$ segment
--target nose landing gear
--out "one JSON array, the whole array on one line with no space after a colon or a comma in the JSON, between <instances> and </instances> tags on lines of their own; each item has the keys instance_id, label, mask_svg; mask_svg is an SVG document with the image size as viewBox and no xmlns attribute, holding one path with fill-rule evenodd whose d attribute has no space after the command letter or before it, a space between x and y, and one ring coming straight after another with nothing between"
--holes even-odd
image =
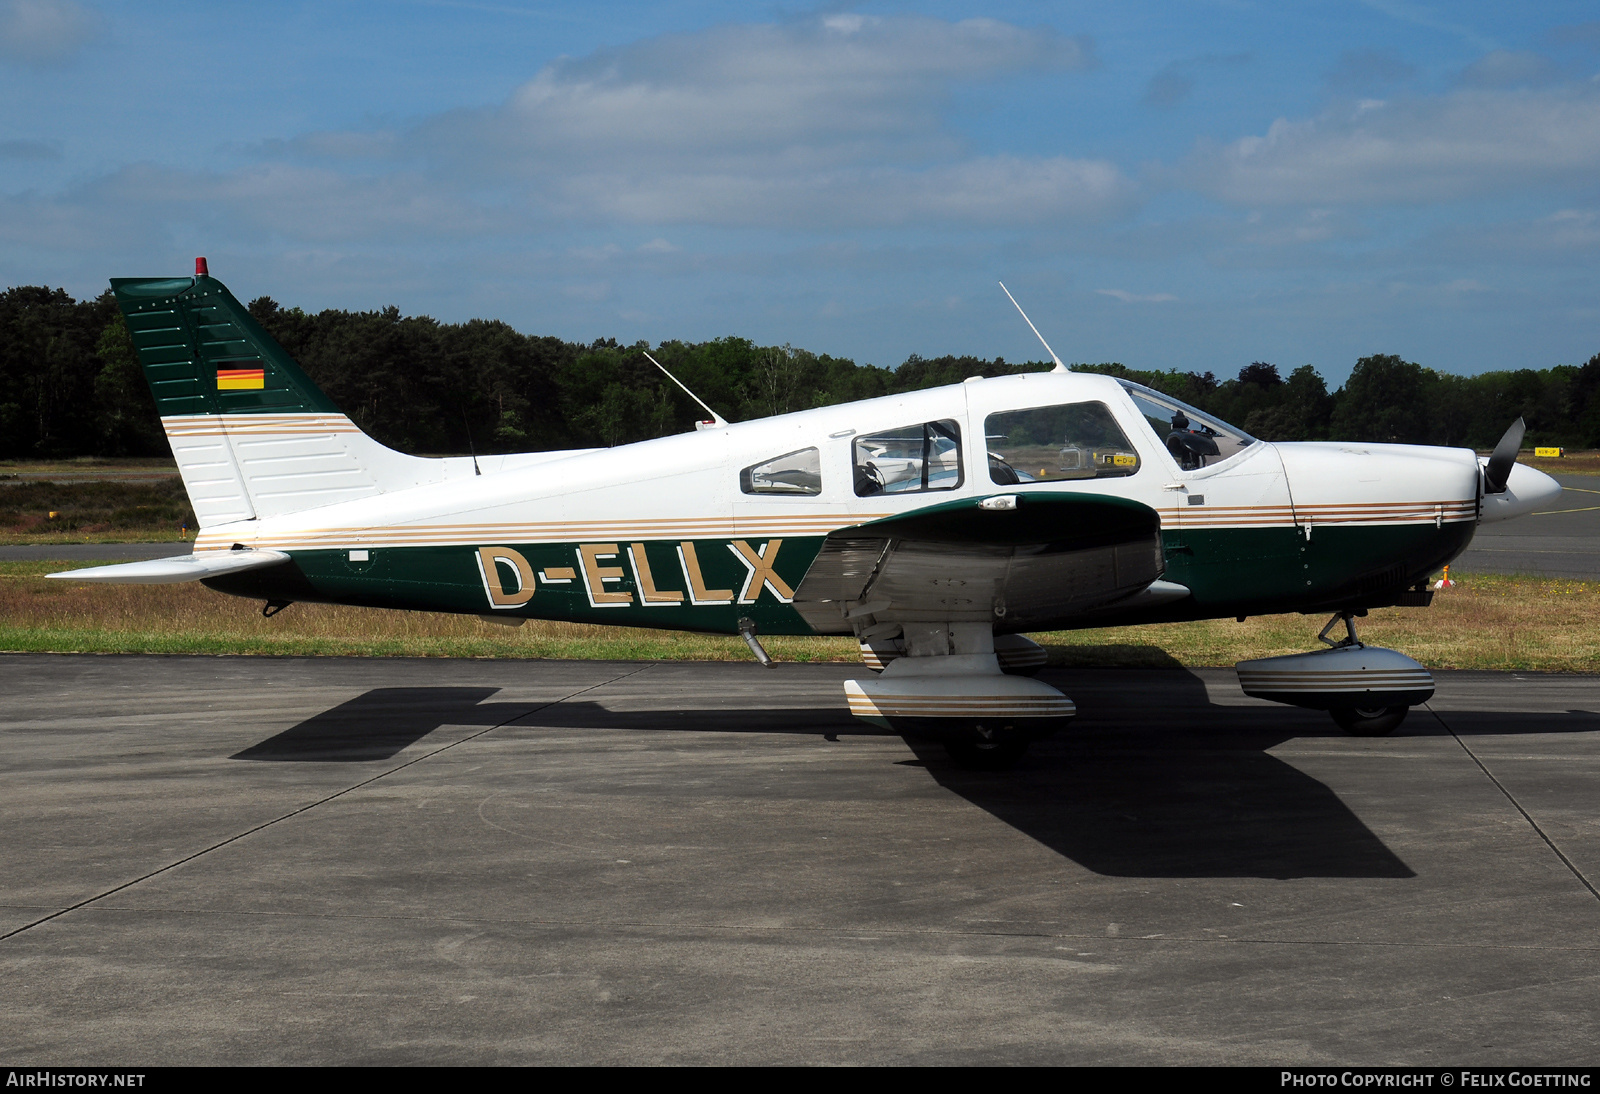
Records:
<instances>
[{"instance_id":1,"label":"nose landing gear","mask_svg":"<svg viewBox=\"0 0 1600 1094\"><path fill-rule=\"evenodd\" d=\"M1427 701L1435 691L1431 674L1416 661L1397 651L1361 644L1354 628L1355 611L1336 612L1317 636L1329 648L1308 653L1240 662L1236 667L1243 692L1253 697L1329 712L1340 727L1354 736L1380 736L1393 732L1404 720L1411 707ZM1346 635L1338 641L1327 637L1341 621Z\"/></svg>"},{"instance_id":2,"label":"nose landing gear","mask_svg":"<svg viewBox=\"0 0 1600 1094\"><path fill-rule=\"evenodd\" d=\"M1382 707L1335 707L1330 709L1330 713L1336 723L1348 733L1354 736L1374 737L1390 734L1403 722L1410 708L1403 705Z\"/></svg>"}]
</instances>

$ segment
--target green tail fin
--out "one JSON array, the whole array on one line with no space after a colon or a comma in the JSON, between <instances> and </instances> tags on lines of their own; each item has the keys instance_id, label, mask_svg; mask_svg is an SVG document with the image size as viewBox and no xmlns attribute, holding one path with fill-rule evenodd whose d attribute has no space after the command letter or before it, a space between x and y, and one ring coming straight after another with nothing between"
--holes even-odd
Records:
<instances>
[{"instance_id":1,"label":"green tail fin","mask_svg":"<svg viewBox=\"0 0 1600 1094\"><path fill-rule=\"evenodd\" d=\"M113 278L112 289L126 320L180 472L203 531L196 548L227 547L234 542L254 542L239 522L267 519L382 494L480 474L477 460L415 457L391 450L366 435L331 402L222 284L209 276L201 259L194 278ZM215 526L233 526L213 537L209 531Z\"/></svg>"},{"instance_id":2,"label":"green tail fin","mask_svg":"<svg viewBox=\"0 0 1600 1094\"><path fill-rule=\"evenodd\" d=\"M220 282L208 275L201 259L195 278L112 278L112 289L127 324L161 416L228 414L341 413L338 409Z\"/></svg>"}]
</instances>

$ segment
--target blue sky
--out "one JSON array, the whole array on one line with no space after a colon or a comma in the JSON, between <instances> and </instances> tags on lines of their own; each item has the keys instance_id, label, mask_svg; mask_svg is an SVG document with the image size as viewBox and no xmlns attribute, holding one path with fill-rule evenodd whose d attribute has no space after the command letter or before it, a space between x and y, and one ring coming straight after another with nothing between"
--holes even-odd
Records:
<instances>
[{"instance_id":1,"label":"blue sky","mask_svg":"<svg viewBox=\"0 0 1600 1094\"><path fill-rule=\"evenodd\" d=\"M242 299L264 294L309 309L398 307L452 321L481 316L573 340L700 340L731 333L890 366L912 353L1038 358L1041 352L994 282L1004 279L1063 358L1232 374L1251 361L1312 365L1338 383L1361 355L1387 352L1456 373L1582 362L1600 350L1600 26L1593 3L1496 4L1175 2L846 5L415 3L160 3L0 0L0 284L57 284L80 296L97 294L110 276L185 273L198 253Z\"/></svg>"}]
</instances>

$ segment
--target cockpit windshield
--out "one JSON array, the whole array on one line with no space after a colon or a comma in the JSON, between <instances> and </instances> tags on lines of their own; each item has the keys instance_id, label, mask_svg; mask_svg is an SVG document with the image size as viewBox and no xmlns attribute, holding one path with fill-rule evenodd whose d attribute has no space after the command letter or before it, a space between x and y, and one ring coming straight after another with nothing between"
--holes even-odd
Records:
<instances>
[{"instance_id":1,"label":"cockpit windshield","mask_svg":"<svg viewBox=\"0 0 1600 1094\"><path fill-rule=\"evenodd\" d=\"M1131 381L1119 379L1141 413L1164 441L1169 452L1184 470L1195 470L1221 462L1256 443L1256 439L1217 418L1172 397Z\"/></svg>"}]
</instances>

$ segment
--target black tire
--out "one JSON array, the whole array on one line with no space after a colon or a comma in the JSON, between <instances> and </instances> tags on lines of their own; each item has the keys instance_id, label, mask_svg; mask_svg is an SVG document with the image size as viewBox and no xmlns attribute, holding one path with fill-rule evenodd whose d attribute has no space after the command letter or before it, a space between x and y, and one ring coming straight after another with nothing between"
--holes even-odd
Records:
<instances>
[{"instance_id":1,"label":"black tire","mask_svg":"<svg viewBox=\"0 0 1600 1094\"><path fill-rule=\"evenodd\" d=\"M967 770L1006 770L1015 766L1027 751L1030 741L1018 739L1010 739L994 742L980 742L971 740L943 742L946 752L957 765Z\"/></svg>"},{"instance_id":2,"label":"black tire","mask_svg":"<svg viewBox=\"0 0 1600 1094\"><path fill-rule=\"evenodd\" d=\"M1330 712L1335 721L1348 733L1355 736L1376 737L1390 734L1403 722L1409 711L1409 707L1404 706L1333 708Z\"/></svg>"}]
</instances>

